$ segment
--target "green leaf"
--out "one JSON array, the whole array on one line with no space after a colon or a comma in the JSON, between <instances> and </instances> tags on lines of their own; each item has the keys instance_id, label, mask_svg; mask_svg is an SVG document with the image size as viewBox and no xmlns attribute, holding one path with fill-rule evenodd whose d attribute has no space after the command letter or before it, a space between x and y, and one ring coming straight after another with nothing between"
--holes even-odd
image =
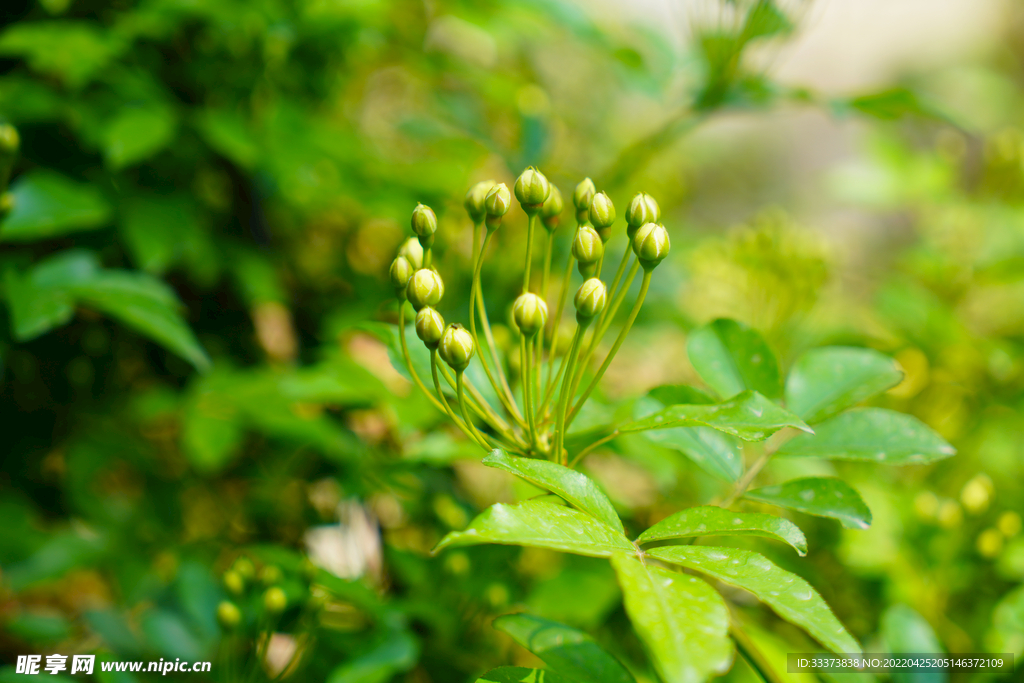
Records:
<instances>
[{"instance_id":1,"label":"green leaf","mask_svg":"<svg viewBox=\"0 0 1024 683\"><path fill-rule=\"evenodd\" d=\"M719 594L706 583L695 577L643 564L633 555L617 553L611 559L623 591L626 611L638 634L650 653L655 666L665 683L701 683L713 675L723 673L730 667L734 652L732 642L728 636L729 621L728 608Z\"/></svg>"},{"instance_id":2,"label":"green leaf","mask_svg":"<svg viewBox=\"0 0 1024 683\"><path fill-rule=\"evenodd\" d=\"M810 428L795 415L773 403L757 392L746 391L728 400L714 405L674 405L647 417L626 424L618 428L621 433L635 432L684 426L707 426L749 441L761 441L783 427L792 427L810 432Z\"/></svg>"},{"instance_id":3,"label":"green leaf","mask_svg":"<svg viewBox=\"0 0 1024 683\"><path fill-rule=\"evenodd\" d=\"M28 242L103 227L111 218L111 208L105 199L94 187L77 183L50 171L39 170L23 174L11 186L10 191L14 199L14 207L0 225L0 241L13 242Z\"/></svg>"},{"instance_id":4,"label":"green leaf","mask_svg":"<svg viewBox=\"0 0 1024 683\"><path fill-rule=\"evenodd\" d=\"M538 547L597 557L609 557L613 552L634 551L633 546L626 537L609 529L606 525L588 515L567 507L542 501L527 501L515 504L495 504L476 517L465 531L449 532L434 549L435 553L445 548L491 543Z\"/></svg>"},{"instance_id":5,"label":"green leaf","mask_svg":"<svg viewBox=\"0 0 1024 683\"><path fill-rule=\"evenodd\" d=\"M106 130L104 136L104 154L107 165L115 171L142 161L161 150L171 142L175 134L178 119L170 106L152 104L142 107L129 107L117 115Z\"/></svg>"},{"instance_id":6,"label":"green leaf","mask_svg":"<svg viewBox=\"0 0 1024 683\"><path fill-rule=\"evenodd\" d=\"M512 456L500 449L494 449L482 460L483 464L512 473L539 487L547 490L561 497L578 509L596 518L617 532L624 533L624 528L611 502L598 485L582 473L549 461Z\"/></svg>"},{"instance_id":7,"label":"green leaf","mask_svg":"<svg viewBox=\"0 0 1024 683\"><path fill-rule=\"evenodd\" d=\"M800 435L784 444L777 452L776 456L814 457L844 460L859 460L898 465L928 463L950 457L957 451L937 433L913 416L881 408L861 408L848 410L817 425L814 435Z\"/></svg>"},{"instance_id":8,"label":"green leaf","mask_svg":"<svg viewBox=\"0 0 1024 683\"><path fill-rule=\"evenodd\" d=\"M63 289L48 287L39 287L33 280L31 274L22 276L10 268L5 274L4 282L5 292L11 318L12 331L15 339L19 341L28 341L56 327L62 326L71 320L74 314L74 303L72 297Z\"/></svg>"},{"instance_id":9,"label":"green leaf","mask_svg":"<svg viewBox=\"0 0 1024 683\"><path fill-rule=\"evenodd\" d=\"M643 432L644 436L650 441L681 452L707 473L721 480L729 482L737 482L743 472L743 461L740 445L735 438L709 427L677 427L668 429Z\"/></svg>"},{"instance_id":10,"label":"green leaf","mask_svg":"<svg viewBox=\"0 0 1024 683\"><path fill-rule=\"evenodd\" d=\"M868 528L872 520L871 512L856 491L842 480L830 477L808 477L789 481L779 485L773 485L749 491L744 494L745 498L803 512L807 514L837 519L847 528Z\"/></svg>"},{"instance_id":11,"label":"green leaf","mask_svg":"<svg viewBox=\"0 0 1024 683\"><path fill-rule=\"evenodd\" d=\"M759 333L751 328L736 321L727 319L718 319L696 330L690 335L687 346L688 355L692 364L703 380L723 398L729 398L745 390L754 390L771 399L782 398L782 386L778 364L773 353Z\"/></svg>"},{"instance_id":12,"label":"green leaf","mask_svg":"<svg viewBox=\"0 0 1024 683\"><path fill-rule=\"evenodd\" d=\"M742 39L746 41L787 34L793 30L794 24L779 8L774 0L758 0L747 14L742 31Z\"/></svg>"},{"instance_id":13,"label":"green leaf","mask_svg":"<svg viewBox=\"0 0 1024 683\"><path fill-rule=\"evenodd\" d=\"M673 514L644 531L637 540L642 543L673 539L706 536L756 536L776 539L791 545L802 557L807 551L806 539L802 531L790 521L779 517L762 513L739 513L715 506L699 506L686 509Z\"/></svg>"},{"instance_id":14,"label":"green leaf","mask_svg":"<svg viewBox=\"0 0 1024 683\"><path fill-rule=\"evenodd\" d=\"M161 281L148 274L124 271L105 270L98 273L94 277L73 286L70 290L80 302L110 315L154 340L193 364L198 370L204 370L210 366L209 359L188 325L180 315L181 304L174 292Z\"/></svg>"},{"instance_id":15,"label":"green leaf","mask_svg":"<svg viewBox=\"0 0 1024 683\"><path fill-rule=\"evenodd\" d=\"M618 661L597 644L591 636L584 632L557 622L526 614L511 614L497 618L493 623L494 628L505 632L519 644L539 657L556 672L564 675L570 679L587 683L634 683L634 679Z\"/></svg>"},{"instance_id":16,"label":"green leaf","mask_svg":"<svg viewBox=\"0 0 1024 683\"><path fill-rule=\"evenodd\" d=\"M785 390L787 407L810 424L818 423L850 406L870 398L896 385L902 380L903 374L896 362L887 356L871 349L852 347L824 347L806 352L797 361L788 377Z\"/></svg>"},{"instance_id":17,"label":"green leaf","mask_svg":"<svg viewBox=\"0 0 1024 683\"><path fill-rule=\"evenodd\" d=\"M201 239L202 230L195 206L187 196L181 195L166 196L142 196L129 199L122 204L120 225L123 236L134 261L140 268L155 274L161 274L180 259L187 251L191 243Z\"/></svg>"},{"instance_id":18,"label":"green leaf","mask_svg":"<svg viewBox=\"0 0 1024 683\"><path fill-rule=\"evenodd\" d=\"M742 549L699 546L669 546L648 551L653 557L701 572L729 584L748 590L775 610L782 618L803 628L823 645L837 653L861 653L860 646L835 616L818 592L798 575L783 570L758 553Z\"/></svg>"},{"instance_id":19,"label":"green leaf","mask_svg":"<svg viewBox=\"0 0 1024 683\"><path fill-rule=\"evenodd\" d=\"M202 113L197 121L199 131L210 146L215 150L243 168L252 168L259 159L260 149L243 117L232 111L211 109Z\"/></svg>"},{"instance_id":20,"label":"green leaf","mask_svg":"<svg viewBox=\"0 0 1024 683\"><path fill-rule=\"evenodd\" d=\"M861 113L886 121L898 120L906 116L914 116L934 121L951 122L950 118L935 105L921 99L918 94L905 87L895 87L882 91L858 96L841 103Z\"/></svg>"},{"instance_id":21,"label":"green leaf","mask_svg":"<svg viewBox=\"0 0 1024 683\"><path fill-rule=\"evenodd\" d=\"M327 678L327 683L384 683L399 673L410 670L415 664L419 654L419 645L407 632L398 632L389 635L381 644L335 668Z\"/></svg>"},{"instance_id":22,"label":"green leaf","mask_svg":"<svg viewBox=\"0 0 1024 683\"><path fill-rule=\"evenodd\" d=\"M476 683L576 683L553 672L544 670L518 667L499 667L488 672L477 679Z\"/></svg>"}]
</instances>

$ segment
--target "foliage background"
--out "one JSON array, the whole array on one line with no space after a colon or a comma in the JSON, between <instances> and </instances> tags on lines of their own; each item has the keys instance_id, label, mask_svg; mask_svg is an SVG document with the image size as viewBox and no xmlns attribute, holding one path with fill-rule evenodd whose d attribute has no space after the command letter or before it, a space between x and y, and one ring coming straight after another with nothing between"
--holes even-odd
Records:
<instances>
[{"instance_id":1,"label":"foliage background","mask_svg":"<svg viewBox=\"0 0 1024 683\"><path fill-rule=\"evenodd\" d=\"M531 495L503 475L482 470L476 453L392 370L377 333L396 311L385 272L417 200L433 205L440 218L437 252L447 269L446 317L465 317L470 234L460 201L470 183L490 177L509 183L523 166L535 162L566 193L587 174L621 206L640 188L659 198L674 244L634 334L608 374L606 399L631 401L656 383L697 380L684 351L687 330L717 316L736 317L763 331L786 366L804 349L826 343L869 345L897 356L908 375L882 402L918 416L958 446L959 456L935 466L891 469L821 464L814 473L838 472L863 491L876 519L869 531L840 530L833 522L800 518L814 551L801 563L776 552L772 560L809 578L862 642L905 650L1024 651L1024 537L1020 536L1024 407L1024 151L1019 10L995 4L977 50L852 86L777 76L802 58L786 47L814 28L817 8L796 2L725 8L698 2L669 17L680 42L642 17L541 0L496 3L326 0L234 2L41 0L6 4L0 43L0 117L18 127L23 143L10 186L19 203L0 228L4 322L1 326L0 658L31 652L100 651L119 657L218 658L226 649L213 610L226 594L219 577L241 550L297 576L300 551L354 583L336 582L317 638L303 658L304 677L333 680L465 681L495 665L535 661L489 625L493 617L519 608L587 628L629 663L643 662L607 565L534 551L483 547L429 557L436 540L493 501ZM621 439L584 463L636 528L715 494L721 485L676 451ZM491 306L511 302L522 252L522 215L497 235L508 265L484 271ZM754 610L766 650L810 646L772 617ZM289 614L280 632L301 632L300 615ZM301 603L308 588L296 578L287 589ZM779 459L765 479L794 473ZM751 673L737 665L728 677L748 681Z\"/></svg>"}]
</instances>

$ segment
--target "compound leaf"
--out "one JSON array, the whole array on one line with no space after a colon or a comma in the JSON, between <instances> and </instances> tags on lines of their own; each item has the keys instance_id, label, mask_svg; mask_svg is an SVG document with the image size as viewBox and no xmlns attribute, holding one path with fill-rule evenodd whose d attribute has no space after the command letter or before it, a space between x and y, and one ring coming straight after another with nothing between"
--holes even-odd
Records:
<instances>
[{"instance_id":1,"label":"compound leaf","mask_svg":"<svg viewBox=\"0 0 1024 683\"><path fill-rule=\"evenodd\" d=\"M771 607L783 618L803 628L822 644L837 653L860 653L860 646L835 616L820 594L801 577L780 568L758 553L742 549L699 546L668 546L648 551L653 557L704 573L726 583L748 590Z\"/></svg>"},{"instance_id":2,"label":"compound leaf","mask_svg":"<svg viewBox=\"0 0 1024 683\"><path fill-rule=\"evenodd\" d=\"M476 517L465 531L450 532L439 543L434 553L446 548L490 543L538 547L596 557L607 557L616 552L632 552L634 548L628 539L592 517L574 509L543 501L530 500L514 504L495 504Z\"/></svg>"},{"instance_id":3,"label":"compound leaf","mask_svg":"<svg viewBox=\"0 0 1024 683\"><path fill-rule=\"evenodd\" d=\"M813 515L837 519L847 528L868 528L872 520L871 512L857 492L842 480L831 477L808 477L789 481L782 484L764 487L747 492L743 495L748 499L771 504Z\"/></svg>"},{"instance_id":4,"label":"compound leaf","mask_svg":"<svg viewBox=\"0 0 1024 683\"><path fill-rule=\"evenodd\" d=\"M652 526L642 533L637 540L641 543L704 536L757 536L779 540L792 546L801 556L807 553L806 539L803 533L795 524L783 518L763 513L739 513L715 506L698 506L679 511Z\"/></svg>"}]
</instances>

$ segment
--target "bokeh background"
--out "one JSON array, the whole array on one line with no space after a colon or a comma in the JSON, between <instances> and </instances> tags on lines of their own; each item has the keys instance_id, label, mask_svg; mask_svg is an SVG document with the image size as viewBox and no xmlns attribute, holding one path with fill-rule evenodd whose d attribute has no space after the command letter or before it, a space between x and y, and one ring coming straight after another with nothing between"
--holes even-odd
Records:
<instances>
[{"instance_id":1,"label":"bokeh background","mask_svg":"<svg viewBox=\"0 0 1024 683\"><path fill-rule=\"evenodd\" d=\"M842 530L833 521L799 517L813 551L800 561L768 546L759 549L812 582L869 650L1024 653L1024 128L1024 8L1008 0L511 1L403 0L8 0L0 11L0 119L17 127L22 140L10 187L17 203L0 228L0 457L0 663L22 654L94 652L116 659L212 659L211 681L284 676L347 683L468 681L495 665L537 661L489 625L494 616L521 609L586 628L647 681L640 645L630 631L607 563L531 550L488 546L430 557L432 545L491 503L531 492L477 463L480 457L391 366L387 344L397 308L385 274L418 200L435 207L440 224L436 249L448 289L441 311L451 321L466 316L472 228L460 205L466 187L488 177L510 184L525 165L536 164L567 195L587 175L621 207L640 189L657 197L673 241L635 330L607 374L600 401L621 409L658 383L700 383L685 357L686 332L718 316L735 317L763 332L786 367L800 351L821 344L865 344L896 356L908 376L880 402L918 416L958 447L959 455L936 465L886 469L857 465L772 462L763 477L837 473L857 484L875 515L870 530ZM632 529L719 494L723 485L679 453L638 438L596 451L582 466L605 486ZM484 274L486 298L499 319L513 299L524 247L525 217L514 208ZM748 605L758 642L767 652L810 651L814 643L755 604ZM272 624L261 606L262 584L282 586L290 608ZM216 605L230 596L243 607L243 623L232 636L217 625ZM223 576L243 555L255 565L240 598ZM726 677L749 682L754 674L738 663ZM564 255L572 230L563 226L556 247ZM0 681L21 679L6 667Z\"/></svg>"}]
</instances>

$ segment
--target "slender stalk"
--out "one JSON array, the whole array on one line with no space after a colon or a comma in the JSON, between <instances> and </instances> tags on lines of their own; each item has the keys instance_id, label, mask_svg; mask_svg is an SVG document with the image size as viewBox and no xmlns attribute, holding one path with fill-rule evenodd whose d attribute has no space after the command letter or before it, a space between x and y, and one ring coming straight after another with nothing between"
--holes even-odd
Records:
<instances>
[{"instance_id":1,"label":"slender stalk","mask_svg":"<svg viewBox=\"0 0 1024 683\"><path fill-rule=\"evenodd\" d=\"M535 376L534 407L537 411L537 418L540 419L539 402L535 399L542 394L541 383L544 361L544 344L546 337L546 330L542 329L534 340L535 356L534 366L536 370ZM554 231L548 231L548 238L545 245L541 291L541 297L548 306L549 285L551 264L554 241ZM554 347L549 347L549 357L554 353ZM549 364L548 373L550 377L551 368Z\"/></svg>"},{"instance_id":2,"label":"slender stalk","mask_svg":"<svg viewBox=\"0 0 1024 683\"><path fill-rule=\"evenodd\" d=\"M777 673L767 657L763 654L750 637L737 622L733 615L730 621L730 632L741 655L764 683L785 683L784 679Z\"/></svg>"},{"instance_id":3,"label":"slender stalk","mask_svg":"<svg viewBox=\"0 0 1024 683\"><path fill-rule=\"evenodd\" d=\"M542 414L546 415L549 402L555 395L555 388L559 387L566 367L569 356L568 351L563 357L559 365L559 369L552 381L547 386L540 409Z\"/></svg>"},{"instance_id":4,"label":"slender stalk","mask_svg":"<svg viewBox=\"0 0 1024 683\"><path fill-rule=\"evenodd\" d=\"M492 446L488 444L485 438L477 429L470 417L465 397L464 382L464 371L456 371L457 389L457 397L465 420L471 431L474 438L488 451L492 450Z\"/></svg>"},{"instance_id":5,"label":"slender stalk","mask_svg":"<svg viewBox=\"0 0 1024 683\"><path fill-rule=\"evenodd\" d=\"M628 318L611 349L598 371L573 409L568 419L568 423L570 426L572 421L579 413L580 409L589 397L609 366L631 328L639 312L648 291L653 270L645 269L640 291Z\"/></svg>"},{"instance_id":6,"label":"slender stalk","mask_svg":"<svg viewBox=\"0 0 1024 683\"><path fill-rule=\"evenodd\" d=\"M763 469L777 450L793 436L794 430L785 429L776 433L766 442L764 450L761 454L747 470L734 489L719 505L723 507L728 507L743 495L756 477Z\"/></svg>"},{"instance_id":7,"label":"slender stalk","mask_svg":"<svg viewBox=\"0 0 1024 683\"><path fill-rule=\"evenodd\" d=\"M489 404L467 378L466 382L469 406L477 416L492 428L495 432L509 443L513 449L526 449L527 445L505 421L495 413ZM445 364L439 363L440 375L452 390L457 392L457 381Z\"/></svg>"},{"instance_id":8,"label":"slender stalk","mask_svg":"<svg viewBox=\"0 0 1024 683\"><path fill-rule=\"evenodd\" d=\"M537 212L534 211L529 214L528 221L528 225L527 244L524 269L524 277L523 292L528 292L530 279L532 258L532 251L535 229L538 216Z\"/></svg>"},{"instance_id":9,"label":"slender stalk","mask_svg":"<svg viewBox=\"0 0 1024 683\"><path fill-rule=\"evenodd\" d=\"M480 275L485 252L493 231L488 230L483 240L474 268L470 297L469 328L477 348L481 350L479 356L486 375L501 403L515 423L521 428L526 428L526 424L516 404L506 380L500 359L497 352L487 317L482 295L480 291ZM499 380L497 382L489 366L480 344L476 326L475 314L478 309L480 313L481 322Z\"/></svg>"},{"instance_id":10,"label":"slender stalk","mask_svg":"<svg viewBox=\"0 0 1024 683\"><path fill-rule=\"evenodd\" d=\"M551 378L557 350L560 330L560 323L571 280L572 268L574 258L570 250L565 269L559 295L556 313L551 320L553 326L551 343L549 347L549 362L544 401L541 407L546 408L549 394L558 381L557 377ZM563 357L563 368L565 357Z\"/></svg>"},{"instance_id":11,"label":"slender stalk","mask_svg":"<svg viewBox=\"0 0 1024 683\"><path fill-rule=\"evenodd\" d=\"M535 448L537 445L537 436L535 416L532 403L533 383L531 358L532 354L531 344L524 335L520 337L520 353L522 372L522 384L524 399L524 410L527 416L529 427L529 443Z\"/></svg>"},{"instance_id":12,"label":"slender stalk","mask_svg":"<svg viewBox=\"0 0 1024 683\"><path fill-rule=\"evenodd\" d=\"M566 412L570 398L569 393L572 371L578 352L582 335L588 325L589 319L578 323L569 352L565 375L562 382L556 414L556 424L554 458L566 463L568 457L563 457L563 448L566 426Z\"/></svg>"},{"instance_id":13,"label":"slender stalk","mask_svg":"<svg viewBox=\"0 0 1024 683\"><path fill-rule=\"evenodd\" d=\"M604 338L625 298L639 268L639 261L635 259L620 291L611 290L608 295L610 304L605 309L599 319L599 323L583 357L581 368L589 367L590 360L597 349L598 344ZM574 383L574 393L582 377L582 368Z\"/></svg>"},{"instance_id":14,"label":"slender stalk","mask_svg":"<svg viewBox=\"0 0 1024 683\"><path fill-rule=\"evenodd\" d=\"M399 330L400 344L405 362L409 373L414 382L439 410L444 412L444 408L440 402L432 395L418 375L412 363L411 356L408 349L405 332L405 302L401 300L399 312Z\"/></svg>"},{"instance_id":15,"label":"slender stalk","mask_svg":"<svg viewBox=\"0 0 1024 683\"><path fill-rule=\"evenodd\" d=\"M475 441L486 449L490 450L489 446L475 435L475 426L472 431L456 415L449 405L442 390L437 369L437 349L431 350L431 370L435 388L444 406L445 410L454 423L470 438ZM468 421L468 415L467 417L468 425L472 426L472 423ZM466 415L466 411L464 411L464 416Z\"/></svg>"},{"instance_id":16,"label":"slender stalk","mask_svg":"<svg viewBox=\"0 0 1024 683\"><path fill-rule=\"evenodd\" d=\"M616 294L630 256L634 254L628 244L624 253L607 294L609 301L614 302ZM597 324L597 329L602 329L611 307L606 307L598 317Z\"/></svg>"},{"instance_id":17,"label":"slender stalk","mask_svg":"<svg viewBox=\"0 0 1024 683\"><path fill-rule=\"evenodd\" d=\"M588 445L577 454L569 464L568 467L572 468L586 455L602 445L612 440L619 435L619 431L615 429L612 433Z\"/></svg>"},{"instance_id":18,"label":"slender stalk","mask_svg":"<svg viewBox=\"0 0 1024 683\"><path fill-rule=\"evenodd\" d=\"M541 290L541 295L546 304L548 297L548 288L555 233L553 230L548 232L548 237L545 248Z\"/></svg>"},{"instance_id":19,"label":"slender stalk","mask_svg":"<svg viewBox=\"0 0 1024 683\"><path fill-rule=\"evenodd\" d=\"M424 268L430 268L432 261L432 247L425 247L423 254L423 264Z\"/></svg>"}]
</instances>

